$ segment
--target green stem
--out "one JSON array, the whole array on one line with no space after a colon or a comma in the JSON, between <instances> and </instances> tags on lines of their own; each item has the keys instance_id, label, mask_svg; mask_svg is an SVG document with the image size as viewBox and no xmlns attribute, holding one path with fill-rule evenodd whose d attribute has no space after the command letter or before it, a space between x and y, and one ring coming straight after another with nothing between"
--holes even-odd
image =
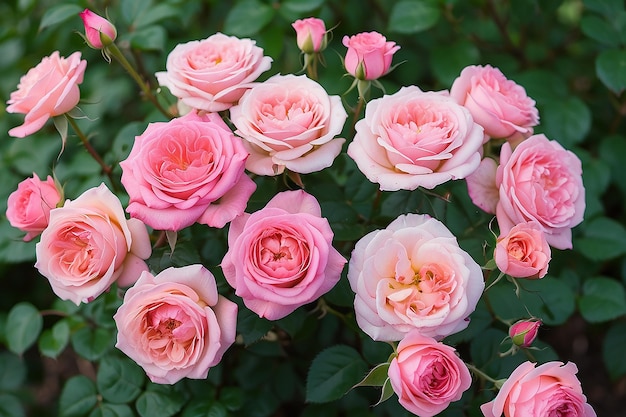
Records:
<instances>
[{"instance_id":1,"label":"green stem","mask_svg":"<svg viewBox=\"0 0 626 417\"><path fill-rule=\"evenodd\" d=\"M504 381L502 380L497 380L491 377L473 365L468 363L464 363L472 373L473 373L480 378L490 382L493 383L499 390L502 385Z\"/></svg>"}]
</instances>

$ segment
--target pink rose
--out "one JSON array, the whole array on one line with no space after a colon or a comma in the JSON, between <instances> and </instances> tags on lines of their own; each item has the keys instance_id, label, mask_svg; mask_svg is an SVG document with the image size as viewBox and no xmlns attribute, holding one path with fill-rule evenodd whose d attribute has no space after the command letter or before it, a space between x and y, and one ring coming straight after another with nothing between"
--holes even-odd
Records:
<instances>
[{"instance_id":1,"label":"pink rose","mask_svg":"<svg viewBox=\"0 0 626 417\"><path fill-rule=\"evenodd\" d=\"M439 339L464 329L469 323L468 317L474 310L484 288L484 281L480 266L458 246L456 239L443 223L426 215L409 214L400 216L385 229L372 231L357 242L349 263L348 277L351 288L356 294L354 303L357 323L364 332L377 341L397 341L416 328L422 335Z\"/></svg>"},{"instance_id":2,"label":"pink rose","mask_svg":"<svg viewBox=\"0 0 626 417\"><path fill-rule=\"evenodd\" d=\"M61 57L57 50L48 57L44 57L38 65L28 71L26 75L22 76L17 90L11 93L6 111L10 113L21 113L26 115L23 125L9 130L9 135L15 137L25 137L41 129L50 117L61 115L68 112L78 104L80 98L80 94L78 85L82 83L84 72L86 68L86 61L81 59L81 52L75 52L67 58Z\"/></svg>"},{"instance_id":3,"label":"pink rose","mask_svg":"<svg viewBox=\"0 0 626 417\"><path fill-rule=\"evenodd\" d=\"M592 407L588 404L580 383L576 376L578 369L574 363L549 362L535 368L535 364L528 362L524 362L516 368L500 389L495 399L481 406L481 411L485 417L519 417L542 416L597 417Z\"/></svg>"},{"instance_id":4,"label":"pink rose","mask_svg":"<svg viewBox=\"0 0 626 417\"><path fill-rule=\"evenodd\" d=\"M296 20L292 25L296 32L297 44L301 51L308 54L319 52L325 48L327 41L325 24L323 20L311 17L304 19Z\"/></svg>"},{"instance_id":5,"label":"pink rose","mask_svg":"<svg viewBox=\"0 0 626 417\"><path fill-rule=\"evenodd\" d=\"M494 253L494 257L497 267L504 273L513 277L534 279L542 278L546 275L551 257L551 250L540 225L535 222L524 222L518 224L511 228L507 234L499 237L497 241Z\"/></svg>"},{"instance_id":6,"label":"pink rose","mask_svg":"<svg viewBox=\"0 0 626 417\"><path fill-rule=\"evenodd\" d=\"M249 198L256 188L255 183L244 173L245 161L248 155L241 142L232 132L218 115L214 113L199 115L194 111L184 116L165 122L150 123L142 135L137 136L128 158L120 163L122 174L121 181L130 196L127 212L156 229L178 231L196 222L215 227L222 227L245 210Z\"/></svg>"},{"instance_id":7,"label":"pink rose","mask_svg":"<svg viewBox=\"0 0 626 417\"><path fill-rule=\"evenodd\" d=\"M377 32L364 32L353 36L344 36L342 42L348 49L345 57L344 64L347 71L356 78L360 80L374 80L379 78L384 75L389 71L394 53L401 48L393 42L388 42L384 36Z\"/></svg>"},{"instance_id":8,"label":"pink rose","mask_svg":"<svg viewBox=\"0 0 626 417\"><path fill-rule=\"evenodd\" d=\"M416 86L402 87L397 93L369 101L365 110L365 117L357 122L355 138L348 148L348 154L357 164L359 168L370 181L380 184L380 189L386 191L395 191L400 189L411 190L421 187L431 189L450 180L464 178L473 172L480 164L483 138L482 128L473 121L469 111L455 102L444 92L423 92Z\"/></svg>"},{"instance_id":9,"label":"pink rose","mask_svg":"<svg viewBox=\"0 0 626 417\"><path fill-rule=\"evenodd\" d=\"M173 384L185 377L193 379L205 379L210 368L218 364L224 353L233 343L236 335L237 305L219 294L214 276L207 269L200 265L191 265L179 268L169 268L154 276L148 272L144 272L134 286L127 290L122 304L114 316L118 332L116 347L127 355L143 368L152 382L163 384Z\"/></svg>"},{"instance_id":10,"label":"pink rose","mask_svg":"<svg viewBox=\"0 0 626 417\"><path fill-rule=\"evenodd\" d=\"M92 48L101 49L110 44L117 38L117 31L115 27L111 22L86 8L83 12L79 13L84 25L85 31L85 36L88 43Z\"/></svg>"},{"instance_id":11,"label":"pink rose","mask_svg":"<svg viewBox=\"0 0 626 417\"><path fill-rule=\"evenodd\" d=\"M538 222L546 236L547 242L552 246L559 249L568 249L572 248L571 229L583 220L585 205L585 191L582 180L582 171L581 162L575 154L566 150L555 141L550 141L542 133L531 137L520 143L513 152L509 143L505 143L501 148L500 165L497 170L496 184L499 189L500 198L495 211L501 234L505 235L518 223L530 221Z\"/></svg>"},{"instance_id":12,"label":"pink rose","mask_svg":"<svg viewBox=\"0 0 626 417\"><path fill-rule=\"evenodd\" d=\"M511 338L514 345L524 348L530 347L534 340L536 339L539 328L542 324L541 320L531 319L533 320L525 320L519 321L512 325L509 329L509 337Z\"/></svg>"},{"instance_id":13,"label":"pink rose","mask_svg":"<svg viewBox=\"0 0 626 417\"><path fill-rule=\"evenodd\" d=\"M388 374L393 390L397 394L400 404L410 412L421 417L431 417L446 409L451 402L458 401L462 395L471 385L472 379L469 371L465 364L457 355L455 349L431 338L422 335L417 331L412 331L405 336L397 347L397 354L392 360L388 370Z\"/></svg>"},{"instance_id":14,"label":"pink rose","mask_svg":"<svg viewBox=\"0 0 626 417\"><path fill-rule=\"evenodd\" d=\"M340 152L345 139L334 137L342 131L347 115L339 96L329 96L322 86L305 76L285 75L276 75L262 83L257 84L245 93L238 104L230 109L231 119L236 128L235 133L244 138L244 145L250 154L245 167L250 171L259 175L276 175L282 173L285 168L298 173L309 173L319 171L331 165Z\"/></svg>"},{"instance_id":15,"label":"pink rose","mask_svg":"<svg viewBox=\"0 0 626 417\"><path fill-rule=\"evenodd\" d=\"M17 190L10 194L8 198L6 216L12 226L27 233L23 241L29 241L36 237L47 227L50 215L50 211L55 208L62 198L61 194L51 176L47 177L46 181L42 181L35 173L32 178L28 178L19 184Z\"/></svg>"},{"instance_id":16,"label":"pink rose","mask_svg":"<svg viewBox=\"0 0 626 417\"><path fill-rule=\"evenodd\" d=\"M155 74L160 85L166 87L187 106L211 112L219 112L227 109L237 102L244 92L259 75L270 68L272 59L263 55L263 50L256 45L255 41L248 39L239 39L233 36L217 33L206 39L177 45L167 58L166 71Z\"/></svg>"},{"instance_id":17,"label":"pink rose","mask_svg":"<svg viewBox=\"0 0 626 417\"><path fill-rule=\"evenodd\" d=\"M36 268L48 279L55 294L63 300L70 300L78 305L82 302L89 302L108 289L115 281L121 286L129 286L137 280L140 274L149 269L144 261L151 255L151 246L145 225L137 219L126 220L120 200L102 183L99 187L89 189L73 201L67 200L62 207L51 210L48 227L43 231L40 241L36 246Z\"/></svg>"},{"instance_id":18,"label":"pink rose","mask_svg":"<svg viewBox=\"0 0 626 417\"><path fill-rule=\"evenodd\" d=\"M471 174L466 177L468 193L473 203L484 211L491 214L495 214L497 205L499 198L499 190L496 184L496 175L498 164L494 159L487 157L482 159L477 169Z\"/></svg>"},{"instance_id":19,"label":"pink rose","mask_svg":"<svg viewBox=\"0 0 626 417\"><path fill-rule=\"evenodd\" d=\"M346 260L332 245L333 233L327 220L321 217L321 209L316 199L302 190L281 192L272 198L264 208L251 214L244 214L231 222L228 238L228 250L221 263L226 280L236 290L235 294L243 299L246 306L260 316L274 321L286 316L299 307L312 302L327 292L337 283Z\"/></svg>"},{"instance_id":20,"label":"pink rose","mask_svg":"<svg viewBox=\"0 0 626 417\"><path fill-rule=\"evenodd\" d=\"M539 117L534 100L527 96L524 88L513 81L507 79L498 68L488 65L484 66L469 66L464 69L451 87L450 94L452 98L469 109L475 121L482 126L489 137L518 139L532 135L533 131L532 127L538 125Z\"/></svg>"}]
</instances>

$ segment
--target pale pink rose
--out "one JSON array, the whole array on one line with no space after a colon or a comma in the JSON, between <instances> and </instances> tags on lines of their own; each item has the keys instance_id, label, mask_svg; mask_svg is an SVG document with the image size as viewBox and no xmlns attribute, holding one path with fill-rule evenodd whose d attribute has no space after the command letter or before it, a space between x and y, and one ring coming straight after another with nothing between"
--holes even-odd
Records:
<instances>
[{"instance_id":1,"label":"pale pink rose","mask_svg":"<svg viewBox=\"0 0 626 417\"><path fill-rule=\"evenodd\" d=\"M249 198L256 188L255 183L244 173L245 163L248 154L241 143L218 115L214 113L200 115L194 111L184 116L165 122L151 123L141 135L137 136L128 158L120 163L122 170L121 181L130 196L127 212L155 229L178 231L196 222L220 228L244 211Z\"/></svg>"},{"instance_id":2,"label":"pale pink rose","mask_svg":"<svg viewBox=\"0 0 626 417\"><path fill-rule=\"evenodd\" d=\"M542 133L531 137L520 143L513 152L509 143L505 143L501 148L500 164L497 170L496 184L499 189L499 200L496 210L497 219L501 234L507 234L517 223L532 221L539 223L550 245L559 249L572 249L571 229L582 222L585 208L585 191L582 180L582 163L575 154L564 149L558 142L548 140Z\"/></svg>"},{"instance_id":3,"label":"pale pink rose","mask_svg":"<svg viewBox=\"0 0 626 417\"><path fill-rule=\"evenodd\" d=\"M300 19L295 21L292 26L296 32L297 44L301 51L308 54L319 52L326 47L327 40L325 23L321 19L310 17L311 18Z\"/></svg>"},{"instance_id":4,"label":"pale pink rose","mask_svg":"<svg viewBox=\"0 0 626 417\"><path fill-rule=\"evenodd\" d=\"M397 347L397 354L391 361L388 372L392 388L397 395L401 405L410 412L421 417L431 417L446 409L451 402L458 401L462 395L471 385L472 380L468 368L456 353L455 349L437 341L432 338L421 335L418 331L412 331L405 336Z\"/></svg>"},{"instance_id":5,"label":"pale pink rose","mask_svg":"<svg viewBox=\"0 0 626 417\"><path fill-rule=\"evenodd\" d=\"M533 342L536 338L538 333L538 329L542 324L541 320L533 319L529 320L525 320L519 321L512 325L509 329L509 335L514 345L525 348L530 347Z\"/></svg>"},{"instance_id":6,"label":"pale pink rose","mask_svg":"<svg viewBox=\"0 0 626 417\"><path fill-rule=\"evenodd\" d=\"M81 52L75 52L67 58L61 57L57 50L48 57L44 57L40 63L21 77L17 90L11 93L6 111L10 113L17 113L26 114L24 124L8 131L9 135L15 137L25 137L41 129L50 117L61 115L68 112L78 104L80 97L80 93L78 85L82 83L84 72L86 68L86 61L81 59Z\"/></svg>"},{"instance_id":7,"label":"pale pink rose","mask_svg":"<svg viewBox=\"0 0 626 417\"><path fill-rule=\"evenodd\" d=\"M380 189L385 191L412 190L421 187L431 189L450 180L465 178L477 168L481 159L480 151L483 140L483 129L473 121L469 111L454 101L444 92L423 92L416 86L402 87L397 93L369 101L366 106L365 117L357 122L355 138L348 148L348 154L357 164L359 168L370 181L380 184Z\"/></svg>"},{"instance_id":8,"label":"pale pink rose","mask_svg":"<svg viewBox=\"0 0 626 417\"><path fill-rule=\"evenodd\" d=\"M360 328L373 339L379 341L398 341L411 331L417 329L422 335L439 339L462 330L469 324L468 317L474 310L484 288L484 281L480 266L464 251L459 247L456 239L443 223L427 215L417 214L400 215L385 229L372 231L358 241L354 249L349 263L348 278L351 288L356 294L354 303L357 322Z\"/></svg>"},{"instance_id":9,"label":"pale pink rose","mask_svg":"<svg viewBox=\"0 0 626 417\"><path fill-rule=\"evenodd\" d=\"M86 8L83 12L79 13L84 25L85 31L85 36L88 43L92 48L101 49L110 44L117 38L117 31L115 27L111 22Z\"/></svg>"},{"instance_id":10,"label":"pale pink rose","mask_svg":"<svg viewBox=\"0 0 626 417\"><path fill-rule=\"evenodd\" d=\"M127 290L122 304L114 316L118 331L116 347L127 355L143 368L152 382L163 384L173 384L183 378L205 379L210 368L218 364L226 350L233 344L236 335L237 305L219 294L214 276L207 269L200 265L192 265L179 268L168 268L154 276L148 272L144 272L134 286Z\"/></svg>"},{"instance_id":11,"label":"pale pink rose","mask_svg":"<svg viewBox=\"0 0 626 417\"><path fill-rule=\"evenodd\" d=\"M588 403L576 374L578 370L574 363L550 362L541 365L535 368L535 364L527 361L518 366L500 389L495 399L481 406L481 411L485 417L518 417L551 416L584 417L596 417L596 413Z\"/></svg>"},{"instance_id":12,"label":"pale pink rose","mask_svg":"<svg viewBox=\"0 0 626 417\"><path fill-rule=\"evenodd\" d=\"M120 286L128 286L133 284L142 272L148 270L145 260L151 255L151 246L147 230L143 223L135 219L126 220L120 200L102 183L99 187L89 189L74 200L67 200L62 207L51 210L48 227L43 231L40 241L36 246L36 268L48 279L55 294L63 300L70 300L78 305L82 302L89 302L107 290L115 281Z\"/></svg>"},{"instance_id":13,"label":"pale pink rose","mask_svg":"<svg viewBox=\"0 0 626 417\"><path fill-rule=\"evenodd\" d=\"M221 263L226 280L236 290L235 294L243 299L246 306L260 316L272 320L283 318L299 307L312 302L327 292L338 282L346 260L332 245L333 233L326 218L321 217L321 208L315 197L301 190L277 193L264 208L251 214L244 214L231 222L228 237L228 250Z\"/></svg>"},{"instance_id":14,"label":"pale pink rose","mask_svg":"<svg viewBox=\"0 0 626 417\"><path fill-rule=\"evenodd\" d=\"M205 39L177 45L168 55L165 72L157 72L156 76L160 85L166 87L187 106L211 112L219 112L227 109L237 102L246 89L264 72L270 68L272 59L263 55L263 50L257 46L255 41L248 39L240 39L233 36L227 36L221 33L217 33Z\"/></svg>"},{"instance_id":15,"label":"pale pink rose","mask_svg":"<svg viewBox=\"0 0 626 417\"><path fill-rule=\"evenodd\" d=\"M513 277L520 278L538 279L542 278L546 275L551 257L551 250L541 226L535 222L523 222L516 225L505 235L501 235L497 240L494 256L497 267L504 273Z\"/></svg>"},{"instance_id":16,"label":"pale pink rose","mask_svg":"<svg viewBox=\"0 0 626 417\"><path fill-rule=\"evenodd\" d=\"M250 154L245 166L248 170L259 175L278 175L286 169L299 173L309 173L319 171L331 165L340 152L345 139L334 137L342 132L347 115L339 96L329 96L322 86L304 75L298 76L290 75L276 75L264 82L257 84L245 93L238 104L230 109L231 119L236 128L235 133L245 139L244 145Z\"/></svg>"},{"instance_id":17,"label":"pale pink rose","mask_svg":"<svg viewBox=\"0 0 626 417\"><path fill-rule=\"evenodd\" d=\"M471 174L466 177L468 193L473 203L484 211L491 214L495 214L497 205L499 198L499 190L496 184L496 175L498 164L494 159L488 157L482 159L477 169Z\"/></svg>"},{"instance_id":18,"label":"pale pink rose","mask_svg":"<svg viewBox=\"0 0 626 417\"><path fill-rule=\"evenodd\" d=\"M459 103L469 109L475 121L483 127L487 136L495 138L512 138L527 137L533 134L533 127L539 123L539 117L534 100L527 96L525 89L511 80L507 79L499 69L486 64L486 66L469 66L465 68L451 86L450 95Z\"/></svg>"},{"instance_id":19,"label":"pale pink rose","mask_svg":"<svg viewBox=\"0 0 626 417\"><path fill-rule=\"evenodd\" d=\"M47 227L50 215L50 211L55 208L62 198L61 194L56 185L54 179L50 176L47 177L46 181L42 181L35 173L32 178L28 178L18 184L17 190L11 193L8 198L6 216L12 226L27 233L23 241L29 241L36 237Z\"/></svg>"},{"instance_id":20,"label":"pale pink rose","mask_svg":"<svg viewBox=\"0 0 626 417\"><path fill-rule=\"evenodd\" d=\"M375 80L386 74L390 68L393 56L400 47L395 44L395 42L387 41L383 35L377 32L364 32L351 36L344 36L342 42L348 49L344 60L344 64L347 71L356 78L360 80Z\"/></svg>"}]
</instances>

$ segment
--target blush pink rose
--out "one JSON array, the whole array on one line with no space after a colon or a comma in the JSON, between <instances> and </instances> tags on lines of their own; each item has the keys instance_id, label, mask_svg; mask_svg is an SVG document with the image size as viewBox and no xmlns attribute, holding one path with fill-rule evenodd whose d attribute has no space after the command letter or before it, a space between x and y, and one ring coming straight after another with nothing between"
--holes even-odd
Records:
<instances>
[{"instance_id":1,"label":"blush pink rose","mask_svg":"<svg viewBox=\"0 0 626 417\"><path fill-rule=\"evenodd\" d=\"M210 368L218 364L226 350L233 344L236 335L237 305L219 294L214 276L207 269L200 265L191 265L179 268L169 268L154 276L148 272L144 272L134 286L127 290L122 304L114 316L118 332L116 347L142 367L152 382L163 384L173 384L183 378L205 379Z\"/></svg>"},{"instance_id":2,"label":"blush pink rose","mask_svg":"<svg viewBox=\"0 0 626 417\"><path fill-rule=\"evenodd\" d=\"M36 268L48 279L55 294L63 300L70 300L78 305L82 302L89 302L107 290L115 282L121 286L128 286L133 284L142 272L148 270L145 260L151 255L151 247L147 230L143 223L135 219L126 220L120 200L102 183L99 187L89 189L74 200L67 200L63 206L50 211L49 223L36 247Z\"/></svg>"},{"instance_id":3,"label":"blush pink rose","mask_svg":"<svg viewBox=\"0 0 626 417\"><path fill-rule=\"evenodd\" d=\"M347 115L339 96L329 96L321 85L305 76L290 75L275 75L263 83L257 84L245 93L238 104L230 109L231 119L236 128L235 133L245 139L244 145L250 154L245 166L248 170L259 175L276 175L282 173L286 168L291 171L304 174L319 171L331 165L340 152L345 139L334 137L342 132Z\"/></svg>"},{"instance_id":4,"label":"blush pink rose","mask_svg":"<svg viewBox=\"0 0 626 417\"><path fill-rule=\"evenodd\" d=\"M127 212L155 229L178 231L196 222L220 228L244 211L249 198L256 188L255 183L244 173L245 163L248 154L240 141L216 113L200 114L193 112L167 122L150 123L142 135L137 136L128 158L120 163L122 170L121 181L130 196Z\"/></svg>"},{"instance_id":5,"label":"blush pink rose","mask_svg":"<svg viewBox=\"0 0 626 417\"><path fill-rule=\"evenodd\" d=\"M500 236L497 240L496 247L494 253L494 257L497 267L504 273L513 277L520 278L538 279L542 278L546 275L551 257L551 250L540 225L535 222L525 222L515 225L506 235Z\"/></svg>"},{"instance_id":6,"label":"blush pink rose","mask_svg":"<svg viewBox=\"0 0 626 417\"><path fill-rule=\"evenodd\" d=\"M468 317L474 310L484 288L484 281L480 266L464 251L459 247L456 239L443 223L427 215L409 214L400 216L385 229L371 232L358 241L354 249L349 263L348 278L351 288L356 294L354 303L357 322L360 328L373 339L379 341L399 341L410 331L417 329L422 335L439 339L462 330L469 324Z\"/></svg>"},{"instance_id":7,"label":"blush pink rose","mask_svg":"<svg viewBox=\"0 0 626 417\"><path fill-rule=\"evenodd\" d=\"M566 150L555 141L550 141L542 133L530 137L519 144L513 152L509 143L505 143L501 148L500 165L497 170L496 185L499 189L499 200L496 210L496 215L501 234L505 236L518 222L535 221L540 225L550 246L560 249L572 249L571 229L582 221L585 208L585 191L582 180L582 163L575 154Z\"/></svg>"},{"instance_id":8,"label":"blush pink rose","mask_svg":"<svg viewBox=\"0 0 626 417\"><path fill-rule=\"evenodd\" d=\"M401 88L397 93L369 101L366 106L365 117L357 122L355 139L349 145L347 153L357 164L359 168L370 181L380 184L380 189L385 191L412 190L421 187L431 189L450 180L464 178L476 170L481 160L480 152L483 140L483 129L473 121L469 111L454 101L444 92L423 92L415 86Z\"/></svg>"},{"instance_id":9,"label":"blush pink rose","mask_svg":"<svg viewBox=\"0 0 626 417\"><path fill-rule=\"evenodd\" d=\"M17 90L11 93L6 111L10 113L20 113L26 115L23 125L9 130L9 135L15 137L25 137L41 129L50 117L61 115L68 112L78 104L80 97L80 93L78 85L82 83L87 61L81 59L81 52L75 52L67 58L61 57L57 50L48 57L44 57L40 63L21 77Z\"/></svg>"},{"instance_id":10,"label":"blush pink rose","mask_svg":"<svg viewBox=\"0 0 626 417\"><path fill-rule=\"evenodd\" d=\"M85 11L79 13L84 25L86 39L88 43L92 48L101 49L110 44L117 38L117 31L115 27L111 22L88 9L83 10Z\"/></svg>"},{"instance_id":11,"label":"blush pink rose","mask_svg":"<svg viewBox=\"0 0 626 417\"><path fill-rule=\"evenodd\" d=\"M465 178L467 185L468 193L473 203L484 211L491 214L495 214L497 205L499 198L499 190L496 184L496 175L498 164L494 159L488 157L482 159L477 169Z\"/></svg>"},{"instance_id":12,"label":"blush pink rose","mask_svg":"<svg viewBox=\"0 0 626 417\"><path fill-rule=\"evenodd\" d=\"M469 66L465 68L451 86L450 93L451 97L461 104L468 108L475 121L483 127L487 136L495 138L504 138L517 139L530 136L533 132L533 127L539 123L539 116L534 100L527 96L525 89L511 80L507 79L499 69L486 64L486 66Z\"/></svg>"},{"instance_id":13,"label":"blush pink rose","mask_svg":"<svg viewBox=\"0 0 626 417\"><path fill-rule=\"evenodd\" d=\"M485 417L502 417L556 416L579 417L596 417L596 413L588 403L576 374L578 370L574 363L549 362L536 367L532 362L524 362L516 368L500 389L495 399L481 406L481 411Z\"/></svg>"},{"instance_id":14,"label":"blush pink rose","mask_svg":"<svg viewBox=\"0 0 626 417\"><path fill-rule=\"evenodd\" d=\"M205 39L177 45L168 55L165 72L157 72L156 76L160 85L168 88L174 96L180 99L183 104L193 109L198 109L210 112L219 112L227 109L237 102L246 89L264 72L270 68L272 59L263 55L263 50L257 46L255 41L248 39L240 39L233 36L227 36L221 33L217 33Z\"/></svg>"},{"instance_id":15,"label":"blush pink rose","mask_svg":"<svg viewBox=\"0 0 626 417\"><path fill-rule=\"evenodd\" d=\"M387 41L383 35L377 32L365 32L352 36L344 36L342 42L348 49L344 60L344 64L347 71L356 78L360 80L374 80L379 78L386 74L390 68L393 56L400 47L395 44L395 42Z\"/></svg>"},{"instance_id":16,"label":"blush pink rose","mask_svg":"<svg viewBox=\"0 0 626 417\"><path fill-rule=\"evenodd\" d=\"M310 54L318 52L326 48L327 41L326 28L323 20L311 17L310 18L300 19L292 23L292 26L296 32L297 44L300 50L305 53Z\"/></svg>"},{"instance_id":17,"label":"blush pink rose","mask_svg":"<svg viewBox=\"0 0 626 417\"><path fill-rule=\"evenodd\" d=\"M422 335L417 331L412 331L401 340L397 348L397 355L392 359L388 371L391 385L398 398L401 405L410 412L421 417L431 417L436 415L447 408L451 402L458 401L462 395L471 385L472 380L468 368L456 353L455 349L431 338Z\"/></svg>"},{"instance_id":18,"label":"blush pink rose","mask_svg":"<svg viewBox=\"0 0 626 417\"><path fill-rule=\"evenodd\" d=\"M55 208L62 198L61 193L57 187L54 180L51 176L47 177L46 181L42 181L35 173L32 178L28 178L19 184L17 190L10 194L7 201L7 207L6 216L12 226L27 233L23 241L29 241L36 237L47 227L50 215L50 211Z\"/></svg>"},{"instance_id":19,"label":"blush pink rose","mask_svg":"<svg viewBox=\"0 0 626 417\"><path fill-rule=\"evenodd\" d=\"M338 281L346 261L332 245L333 233L326 218L321 217L321 209L316 199L302 190L281 192L272 198L264 208L251 214L244 214L231 222L228 237L228 250L222 261L221 266L227 281L236 290L235 294L243 299L246 306L260 316L272 320L283 318L299 307L312 302L330 290Z\"/></svg>"}]
</instances>

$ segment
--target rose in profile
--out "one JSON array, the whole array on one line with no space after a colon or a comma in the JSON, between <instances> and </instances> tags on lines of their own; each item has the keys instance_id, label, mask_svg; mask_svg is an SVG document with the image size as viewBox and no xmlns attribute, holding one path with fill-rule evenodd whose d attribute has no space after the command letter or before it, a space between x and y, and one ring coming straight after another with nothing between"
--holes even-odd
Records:
<instances>
[{"instance_id":1,"label":"rose in profile","mask_svg":"<svg viewBox=\"0 0 626 417\"><path fill-rule=\"evenodd\" d=\"M344 36L342 42L348 49L344 61L345 68L349 74L360 80L375 80L386 74L390 69L393 56L400 47L395 44L395 42L387 41L383 35L377 32L365 32L350 36Z\"/></svg>"},{"instance_id":2,"label":"rose in profile","mask_svg":"<svg viewBox=\"0 0 626 417\"><path fill-rule=\"evenodd\" d=\"M205 379L210 368L218 364L224 353L233 343L236 335L237 305L218 293L214 276L202 265L191 265L179 268L169 268L154 276L148 272L144 272L134 286L127 290L122 304L114 316L118 332L116 347L127 355L143 368L152 382L164 384L173 384L185 377L193 379Z\"/></svg>"},{"instance_id":3,"label":"rose in profile","mask_svg":"<svg viewBox=\"0 0 626 417\"><path fill-rule=\"evenodd\" d=\"M297 42L298 47L303 53L310 54L319 52L326 48L327 40L327 33L324 21L320 19L312 17L303 19L299 19L292 23L292 26L296 32Z\"/></svg>"},{"instance_id":4,"label":"rose in profile","mask_svg":"<svg viewBox=\"0 0 626 417\"><path fill-rule=\"evenodd\" d=\"M88 43L92 48L101 49L110 44L117 38L117 31L114 25L108 20L86 8L83 12L79 13L84 25L85 33L85 37Z\"/></svg>"},{"instance_id":5,"label":"rose in profile","mask_svg":"<svg viewBox=\"0 0 626 417\"><path fill-rule=\"evenodd\" d=\"M542 278L546 275L551 257L551 252L550 247L540 226L535 222L523 222L516 225L505 235L500 236L497 240L494 256L497 267L504 273L513 277L520 278L537 279Z\"/></svg>"}]
</instances>

